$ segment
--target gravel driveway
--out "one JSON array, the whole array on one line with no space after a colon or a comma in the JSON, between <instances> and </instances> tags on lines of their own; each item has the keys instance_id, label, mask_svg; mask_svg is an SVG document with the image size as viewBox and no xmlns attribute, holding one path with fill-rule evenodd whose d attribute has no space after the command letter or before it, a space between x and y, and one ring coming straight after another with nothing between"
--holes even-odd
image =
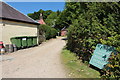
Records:
<instances>
[{"instance_id":1,"label":"gravel driveway","mask_svg":"<svg viewBox=\"0 0 120 80\"><path fill-rule=\"evenodd\" d=\"M16 52L9 54L3 56L2 67L2 77L5 78L66 78L66 74L63 66L60 59L60 54L62 49L65 45L66 44L64 40L60 40L62 39L60 37L56 39L52 39L36 47L31 48L22 50L20 50Z\"/></svg>"}]
</instances>

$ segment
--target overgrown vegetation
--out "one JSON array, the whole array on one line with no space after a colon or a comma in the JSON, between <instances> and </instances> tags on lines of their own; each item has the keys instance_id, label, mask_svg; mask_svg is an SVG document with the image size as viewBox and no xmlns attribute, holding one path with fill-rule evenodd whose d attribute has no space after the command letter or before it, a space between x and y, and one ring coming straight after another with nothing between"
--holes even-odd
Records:
<instances>
[{"instance_id":1,"label":"overgrown vegetation","mask_svg":"<svg viewBox=\"0 0 120 80\"><path fill-rule=\"evenodd\" d=\"M106 70L104 71L106 71L103 76L107 78L119 78L120 70L120 66L119 68L120 62L120 25L120 15L119 17L120 11L120 2L111 2L107 3L93 2L92 3L88 2L68 2L67 4L66 2L65 10L61 13L60 18L58 21L59 23L59 28L66 26L68 26L68 39L67 48L73 52L75 52L83 62L89 62L90 59L94 49L95 49L95 47L98 43L105 44L107 45L116 47L117 53L118 51L117 55L113 55L109 65L110 69Z\"/></svg>"},{"instance_id":2,"label":"overgrown vegetation","mask_svg":"<svg viewBox=\"0 0 120 80\"><path fill-rule=\"evenodd\" d=\"M93 69L92 69L85 64L84 64L79 60L78 59L78 58L74 53L69 51L70 50L64 49L62 52L61 56L63 64L65 65L65 68L67 72L67 76L71 78L100 78L100 76L99 72Z\"/></svg>"}]
</instances>

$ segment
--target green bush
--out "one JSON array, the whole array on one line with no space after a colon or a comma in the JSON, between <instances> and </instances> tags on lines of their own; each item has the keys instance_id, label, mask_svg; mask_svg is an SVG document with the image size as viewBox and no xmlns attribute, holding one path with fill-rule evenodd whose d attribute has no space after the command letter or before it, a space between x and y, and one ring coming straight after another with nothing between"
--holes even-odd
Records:
<instances>
[{"instance_id":1,"label":"green bush","mask_svg":"<svg viewBox=\"0 0 120 80\"><path fill-rule=\"evenodd\" d=\"M51 27L47 25L40 25L39 28L39 30L42 30L45 34L45 36L47 40L51 38L55 38L57 34L57 30L56 29Z\"/></svg>"},{"instance_id":2,"label":"green bush","mask_svg":"<svg viewBox=\"0 0 120 80\"><path fill-rule=\"evenodd\" d=\"M117 66L120 65L120 29L120 15L119 17L120 12L120 10L119 12L120 7L119 3L115 2L112 3L67 3L67 6L65 10L70 13L72 18L68 17L68 19L71 19L67 22L66 20L66 23L70 23L68 22L71 21L70 26L68 30L68 39L67 48L72 51L76 53L83 62L89 62L90 59L92 55L93 51L98 43L105 44L109 46L113 46L117 48L116 49L118 53L117 55L113 55L112 58L113 58L110 63L111 66L113 67L108 70L105 70L104 77L111 78L118 78L120 73L120 67ZM71 11L74 10L76 11ZM78 14L79 12L79 16Z\"/></svg>"},{"instance_id":3,"label":"green bush","mask_svg":"<svg viewBox=\"0 0 120 80\"><path fill-rule=\"evenodd\" d=\"M51 38L55 38L57 34L57 30L53 28L51 28Z\"/></svg>"}]
</instances>

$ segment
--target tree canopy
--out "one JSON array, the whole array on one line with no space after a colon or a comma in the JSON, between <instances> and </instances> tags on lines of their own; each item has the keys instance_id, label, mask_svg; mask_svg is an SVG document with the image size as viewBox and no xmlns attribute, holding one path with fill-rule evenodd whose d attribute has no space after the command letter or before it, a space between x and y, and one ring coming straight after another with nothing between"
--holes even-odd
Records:
<instances>
[{"instance_id":1,"label":"tree canopy","mask_svg":"<svg viewBox=\"0 0 120 80\"><path fill-rule=\"evenodd\" d=\"M43 19L46 19L48 15L49 15L54 11L50 10L47 10L45 11L41 9L37 12L31 13L28 14L28 16L35 20L39 20L40 18L40 13L44 14L43 15Z\"/></svg>"}]
</instances>

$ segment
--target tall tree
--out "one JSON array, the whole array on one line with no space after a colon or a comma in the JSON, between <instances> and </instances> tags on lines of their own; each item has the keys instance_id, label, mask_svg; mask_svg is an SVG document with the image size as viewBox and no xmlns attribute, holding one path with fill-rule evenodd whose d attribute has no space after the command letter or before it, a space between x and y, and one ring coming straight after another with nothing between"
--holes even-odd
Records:
<instances>
[{"instance_id":1,"label":"tall tree","mask_svg":"<svg viewBox=\"0 0 120 80\"><path fill-rule=\"evenodd\" d=\"M45 21L47 25L52 26L50 27L54 27L55 26L55 22L57 18L57 12L52 12L47 18Z\"/></svg>"},{"instance_id":2,"label":"tall tree","mask_svg":"<svg viewBox=\"0 0 120 80\"><path fill-rule=\"evenodd\" d=\"M31 13L28 14L28 16L35 20L39 20L40 18L40 13L44 14L43 15L43 19L46 19L48 15L49 15L54 11L50 10L47 10L45 11L41 9L37 12Z\"/></svg>"}]
</instances>

